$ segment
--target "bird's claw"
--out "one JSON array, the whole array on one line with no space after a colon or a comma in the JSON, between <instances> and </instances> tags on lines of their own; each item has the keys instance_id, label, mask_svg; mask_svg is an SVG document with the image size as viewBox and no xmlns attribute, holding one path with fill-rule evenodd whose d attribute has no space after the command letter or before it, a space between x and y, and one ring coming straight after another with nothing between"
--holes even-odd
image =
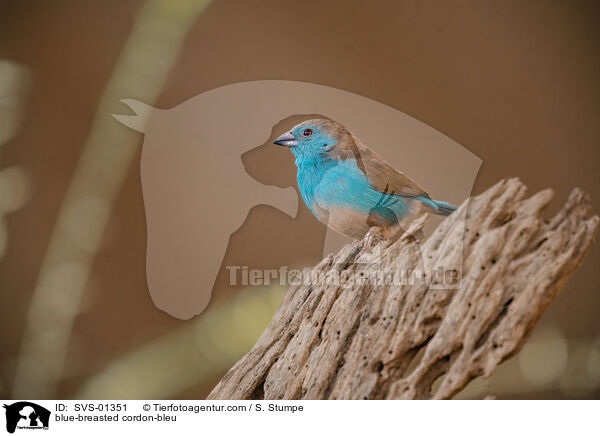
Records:
<instances>
[{"instance_id":1,"label":"bird's claw","mask_svg":"<svg viewBox=\"0 0 600 436\"><path fill-rule=\"evenodd\" d=\"M360 250L364 251L368 250L378 245L384 238L382 232L382 228L378 226L372 226L369 230L365 235L363 239L360 243Z\"/></svg>"}]
</instances>

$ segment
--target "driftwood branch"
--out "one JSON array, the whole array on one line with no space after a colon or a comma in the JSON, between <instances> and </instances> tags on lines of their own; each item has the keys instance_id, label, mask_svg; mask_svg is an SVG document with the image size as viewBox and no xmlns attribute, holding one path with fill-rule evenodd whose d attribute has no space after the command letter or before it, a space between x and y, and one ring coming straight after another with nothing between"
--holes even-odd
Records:
<instances>
[{"instance_id":1,"label":"driftwood branch","mask_svg":"<svg viewBox=\"0 0 600 436\"><path fill-rule=\"evenodd\" d=\"M370 277L380 271L425 271L421 278L405 284L377 284L370 281L306 284L290 286L277 313L252 350L236 363L210 394L209 399L401 399L451 398L479 375L490 376L499 364L519 351L527 337L548 305L557 295L572 272L578 267L596 235L600 219L591 214L590 200L582 191L575 189L560 212L548 221L542 213L553 197L552 190L545 190L525 199L526 187L517 179L503 181L464 204L441 224L427 241L419 243L418 232L424 221L415 222L407 234L391 246L370 252L359 252L357 243L349 244L334 256L329 256L307 273L348 273L355 277ZM444 282L447 272L459 274L459 287ZM436 277L426 271L442 271L442 277Z\"/></svg>"}]
</instances>

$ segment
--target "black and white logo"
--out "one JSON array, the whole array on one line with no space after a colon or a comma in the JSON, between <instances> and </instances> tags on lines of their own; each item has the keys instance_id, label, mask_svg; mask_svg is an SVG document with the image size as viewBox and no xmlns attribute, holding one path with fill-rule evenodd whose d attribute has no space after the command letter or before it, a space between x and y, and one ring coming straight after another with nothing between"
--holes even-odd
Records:
<instances>
[{"instance_id":1,"label":"black and white logo","mask_svg":"<svg viewBox=\"0 0 600 436\"><path fill-rule=\"evenodd\" d=\"M21 401L8 405L2 405L6 410L6 430L10 433L14 433L16 429L48 429L51 412L43 407L31 402Z\"/></svg>"}]
</instances>

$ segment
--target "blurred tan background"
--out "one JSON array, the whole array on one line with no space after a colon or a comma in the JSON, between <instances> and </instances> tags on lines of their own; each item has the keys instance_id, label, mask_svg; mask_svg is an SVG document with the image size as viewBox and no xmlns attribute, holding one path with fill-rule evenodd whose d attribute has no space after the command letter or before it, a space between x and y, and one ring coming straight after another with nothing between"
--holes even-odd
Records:
<instances>
[{"instance_id":1,"label":"blurred tan background","mask_svg":"<svg viewBox=\"0 0 600 436\"><path fill-rule=\"evenodd\" d=\"M264 79L298 80L336 87L385 103L431 125L483 159L473 193L479 193L503 177L519 176L533 192L550 186L557 193L550 213L555 212L575 185L586 190L598 208L600 196L600 49L600 3L592 1L235 1L231 0L197 1L34 1L0 0L0 59L17 67L24 85L0 101L21 115L10 119L19 129L0 139L3 246L0 256L0 397L127 398L203 398L234 361L252 345L277 306L282 288L228 288L228 272L222 267L207 311L192 321L177 320L155 308L147 291L145 267L146 227L139 169L142 136L111 122L110 113L124 110L119 98L138 98L161 108L170 108L201 92L235 82ZM465 398L600 398L600 278L596 272L600 251L597 243L556 301L552 303L523 352L503 365L490 381L475 380L461 396ZM265 269L290 264L309 265L319 260L324 230L302 203L296 220L266 206L253 207L243 227L232 236L223 264ZM242 157L250 174L261 181L295 187L292 161L283 149L266 154L259 149ZM71 215L60 210L84 187L105 201ZM60 232L62 220L84 229L83 247L73 248ZM78 277L81 293L60 294L62 276ZM0 82L10 80L8 91L18 88L13 75L0 68ZM96 226L98 235L91 237L84 230ZM148 52L147 58L132 58L132 54ZM43 287L49 276L58 284ZM76 279L64 287L77 290ZM50 310L59 301L60 314Z\"/></svg>"}]
</instances>

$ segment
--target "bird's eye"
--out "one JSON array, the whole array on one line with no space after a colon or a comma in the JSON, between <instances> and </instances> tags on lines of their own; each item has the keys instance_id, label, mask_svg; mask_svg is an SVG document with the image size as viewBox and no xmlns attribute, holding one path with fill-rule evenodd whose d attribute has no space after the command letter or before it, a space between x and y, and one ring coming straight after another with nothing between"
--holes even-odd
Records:
<instances>
[{"instance_id":1,"label":"bird's eye","mask_svg":"<svg viewBox=\"0 0 600 436\"><path fill-rule=\"evenodd\" d=\"M313 131L310 129L305 129L303 132L303 136L307 137L313 134Z\"/></svg>"}]
</instances>

